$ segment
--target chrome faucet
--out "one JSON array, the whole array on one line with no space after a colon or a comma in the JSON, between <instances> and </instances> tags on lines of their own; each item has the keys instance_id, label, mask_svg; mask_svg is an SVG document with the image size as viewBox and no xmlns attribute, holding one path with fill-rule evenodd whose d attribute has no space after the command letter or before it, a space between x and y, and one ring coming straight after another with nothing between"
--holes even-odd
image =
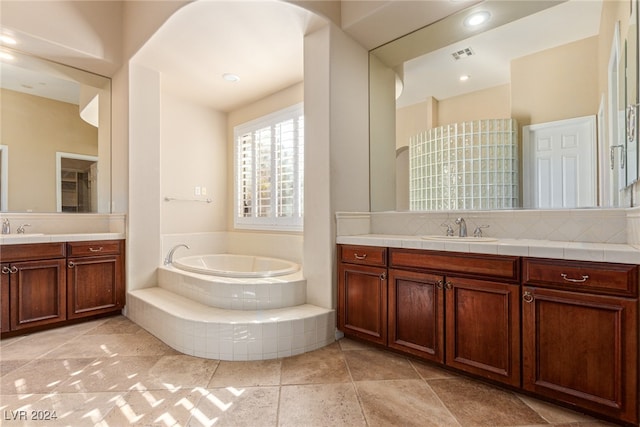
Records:
<instances>
[{"instance_id":1,"label":"chrome faucet","mask_svg":"<svg viewBox=\"0 0 640 427\"><path fill-rule=\"evenodd\" d=\"M23 224L17 228L16 232L19 234L24 234L25 232L25 227L31 226L31 224Z\"/></svg>"},{"instance_id":2,"label":"chrome faucet","mask_svg":"<svg viewBox=\"0 0 640 427\"><path fill-rule=\"evenodd\" d=\"M183 244L178 244L171 249L164 260L164 265L168 265L172 264L174 252L179 248L181 247L185 247L186 249L190 249L189 245Z\"/></svg>"},{"instance_id":3,"label":"chrome faucet","mask_svg":"<svg viewBox=\"0 0 640 427\"><path fill-rule=\"evenodd\" d=\"M467 229L465 220L461 217L460 217L455 220L455 223L459 225L459 237L467 237Z\"/></svg>"},{"instance_id":4,"label":"chrome faucet","mask_svg":"<svg viewBox=\"0 0 640 427\"><path fill-rule=\"evenodd\" d=\"M4 218L2 224L2 234L10 234L10 222L8 218Z\"/></svg>"}]
</instances>

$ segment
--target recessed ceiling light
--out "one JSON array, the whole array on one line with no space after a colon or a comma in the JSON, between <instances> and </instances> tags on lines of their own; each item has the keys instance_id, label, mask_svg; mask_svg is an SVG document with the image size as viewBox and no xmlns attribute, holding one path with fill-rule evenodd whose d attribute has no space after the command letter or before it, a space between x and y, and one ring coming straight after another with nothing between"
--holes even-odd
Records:
<instances>
[{"instance_id":1,"label":"recessed ceiling light","mask_svg":"<svg viewBox=\"0 0 640 427\"><path fill-rule=\"evenodd\" d=\"M470 76L468 75L461 75L459 78L460 81L466 81L470 79Z\"/></svg>"},{"instance_id":2,"label":"recessed ceiling light","mask_svg":"<svg viewBox=\"0 0 640 427\"><path fill-rule=\"evenodd\" d=\"M464 23L465 27L475 27L480 25L486 22L490 19L491 15L488 11L480 11L472 14L465 18Z\"/></svg>"},{"instance_id":3,"label":"recessed ceiling light","mask_svg":"<svg viewBox=\"0 0 640 427\"><path fill-rule=\"evenodd\" d=\"M13 45L17 44L17 41L12 37L8 35L0 35L0 43L4 44Z\"/></svg>"},{"instance_id":4,"label":"recessed ceiling light","mask_svg":"<svg viewBox=\"0 0 640 427\"><path fill-rule=\"evenodd\" d=\"M231 73L224 73L222 76L223 79L230 82L236 82L240 80L240 78L238 75Z\"/></svg>"}]
</instances>

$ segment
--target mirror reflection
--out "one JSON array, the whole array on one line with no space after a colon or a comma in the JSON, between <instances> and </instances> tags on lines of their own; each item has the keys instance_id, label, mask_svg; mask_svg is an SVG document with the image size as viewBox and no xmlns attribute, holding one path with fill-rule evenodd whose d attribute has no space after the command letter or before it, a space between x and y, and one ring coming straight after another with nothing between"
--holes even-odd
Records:
<instances>
[{"instance_id":1,"label":"mirror reflection","mask_svg":"<svg viewBox=\"0 0 640 427\"><path fill-rule=\"evenodd\" d=\"M545 209L623 206L619 191L638 179L637 139L630 138L624 106L637 101L637 15L631 1L570 1L486 1L374 50L370 53L371 151L371 210L423 210L541 208ZM488 20L474 28L464 24L476 12L482 12ZM610 153L621 143L624 147L623 165L618 151L612 163Z\"/></svg>"},{"instance_id":2,"label":"mirror reflection","mask_svg":"<svg viewBox=\"0 0 640 427\"><path fill-rule=\"evenodd\" d=\"M0 114L3 120L0 135L0 210L4 212L51 212L110 213L111 95L110 79L87 72L31 56L11 49L3 48L0 65Z\"/></svg>"}]
</instances>

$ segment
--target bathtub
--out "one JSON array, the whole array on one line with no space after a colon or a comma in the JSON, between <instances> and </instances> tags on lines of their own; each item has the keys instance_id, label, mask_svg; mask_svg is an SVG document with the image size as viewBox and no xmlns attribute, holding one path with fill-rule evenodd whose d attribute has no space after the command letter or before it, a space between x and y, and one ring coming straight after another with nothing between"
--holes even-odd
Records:
<instances>
[{"instance_id":1,"label":"bathtub","mask_svg":"<svg viewBox=\"0 0 640 427\"><path fill-rule=\"evenodd\" d=\"M237 278L256 278L275 277L293 274L299 270L299 265L293 262L281 259L258 256L227 254L213 254L209 255L200 255L183 257L173 261L172 265L177 268L185 271L214 276Z\"/></svg>"}]
</instances>

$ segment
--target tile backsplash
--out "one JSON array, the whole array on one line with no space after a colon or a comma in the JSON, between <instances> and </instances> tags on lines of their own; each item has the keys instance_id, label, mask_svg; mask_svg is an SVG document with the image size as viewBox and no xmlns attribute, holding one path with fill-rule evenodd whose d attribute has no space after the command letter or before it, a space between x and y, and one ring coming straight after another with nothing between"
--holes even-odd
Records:
<instances>
[{"instance_id":1,"label":"tile backsplash","mask_svg":"<svg viewBox=\"0 0 640 427\"><path fill-rule=\"evenodd\" d=\"M629 209L591 209L545 210L465 211L439 212L386 212L364 213L340 213L336 214L338 235L378 234L393 235L445 235L447 223L457 232L458 227L455 223L455 218L462 217L466 220L468 234L472 235L475 228L479 226L490 226L483 229L483 234L490 237L516 239L531 239L576 242L630 244L640 244L640 207Z\"/></svg>"}]
</instances>

